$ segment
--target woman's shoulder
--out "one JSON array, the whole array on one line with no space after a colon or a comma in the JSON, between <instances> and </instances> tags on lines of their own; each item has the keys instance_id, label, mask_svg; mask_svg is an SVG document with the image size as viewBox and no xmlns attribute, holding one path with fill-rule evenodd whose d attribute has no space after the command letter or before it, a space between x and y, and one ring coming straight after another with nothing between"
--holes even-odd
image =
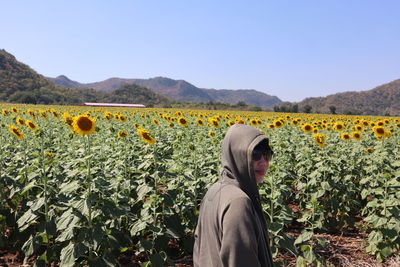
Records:
<instances>
[{"instance_id":1,"label":"woman's shoulder","mask_svg":"<svg viewBox=\"0 0 400 267\"><path fill-rule=\"evenodd\" d=\"M251 200L247 194L241 189L237 186L235 185L229 184L224 186L221 189L221 200L225 200L222 202L229 202L227 203L236 202L246 202L251 203Z\"/></svg>"}]
</instances>

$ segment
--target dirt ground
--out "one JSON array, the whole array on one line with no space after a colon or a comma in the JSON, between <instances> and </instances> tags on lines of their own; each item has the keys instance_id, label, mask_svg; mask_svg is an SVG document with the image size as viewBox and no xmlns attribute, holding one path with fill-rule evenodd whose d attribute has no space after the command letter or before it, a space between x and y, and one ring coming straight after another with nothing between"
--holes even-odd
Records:
<instances>
[{"instance_id":1,"label":"dirt ground","mask_svg":"<svg viewBox=\"0 0 400 267\"><path fill-rule=\"evenodd\" d=\"M334 266L359 267L400 267L400 253L389 259L384 263L378 263L374 257L365 253L365 241L366 237L359 233L356 234L337 235L321 234L316 235L316 237L324 238L328 244L327 249L321 252L326 261ZM20 252L13 253L5 250L0 250L0 267L10 267L31 266L29 265L23 265L23 254ZM122 267L135 267L140 266L141 259L129 253L119 258ZM279 254L277 258L273 260L278 263L279 262L281 266L295 266L296 261L295 258L287 254ZM193 266L191 256L187 256L175 261L176 267L189 267ZM49 266L59 266L55 263Z\"/></svg>"}]
</instances>

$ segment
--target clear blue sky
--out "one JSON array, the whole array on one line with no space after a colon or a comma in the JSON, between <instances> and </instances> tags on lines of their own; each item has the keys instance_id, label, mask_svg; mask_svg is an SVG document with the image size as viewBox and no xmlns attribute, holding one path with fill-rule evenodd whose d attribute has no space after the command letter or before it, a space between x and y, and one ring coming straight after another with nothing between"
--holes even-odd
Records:
<instances>
[{"instance_id":1,"label":"clear blue sky","mask_svg":"<svg viewBox=\"0 0 400 267\"><path fill-rule=\"evenodd\" d=\"M400 78L400 1L356 0L297 0L254 1L216 0L143 0L139 1L117 0L113 1L39 0L32 1L10 0L1 2L0 31L0 48L12 53L19 60L45 76L54 77L62 74L82 83L101 81L111 77L130 78L149 78L159 76L185 80L201 88L230 89L254 89L276 96L285 101L298 101L311 96L325 96L336 92L368 90L387 82Z\"/></svg>"}]
</instances>

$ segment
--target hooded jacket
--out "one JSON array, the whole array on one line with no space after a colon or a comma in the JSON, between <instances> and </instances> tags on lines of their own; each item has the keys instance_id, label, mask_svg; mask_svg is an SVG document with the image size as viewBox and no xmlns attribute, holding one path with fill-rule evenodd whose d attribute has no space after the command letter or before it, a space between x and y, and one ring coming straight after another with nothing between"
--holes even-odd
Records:
<instances>
[{"instance_id":1,"label":"hooded jacket","mask_svg":"<svg viewBox=\"0 0 400 267\"><path fill-rule=\"evenodd\" d=\"M198 222L195 232L195 241L193 253L193 262L195 267L205 267L264 266L273 266L272 256L269 246L266 221L263 214L254 172L251 162L252 151L258 144L264 140L268 141L267 137L253 127L235 123L228 131L222 143L221 163L223 168L219 181L211 186L202 200Z\"/></svg>"}]
</instances>

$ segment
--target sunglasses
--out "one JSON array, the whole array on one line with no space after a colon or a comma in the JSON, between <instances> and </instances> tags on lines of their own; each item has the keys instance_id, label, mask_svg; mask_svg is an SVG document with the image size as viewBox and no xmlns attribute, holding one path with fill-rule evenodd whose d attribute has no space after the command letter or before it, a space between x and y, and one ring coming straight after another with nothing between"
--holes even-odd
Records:
<instances>
[{"instance_id":1,"label":"sunglasses","mask_svg":"<svg viewBox=\"0 0 400 267\"><path fill-rule=\"evenodd\" d=\"M252 160L257 161L261 160L262 156L267 161L271 160L272 156L272 155L271 151L268 151L264 149L262 150L256 148L256 149L253 150L252 155Z\"/></svg>"}]
</instances>

